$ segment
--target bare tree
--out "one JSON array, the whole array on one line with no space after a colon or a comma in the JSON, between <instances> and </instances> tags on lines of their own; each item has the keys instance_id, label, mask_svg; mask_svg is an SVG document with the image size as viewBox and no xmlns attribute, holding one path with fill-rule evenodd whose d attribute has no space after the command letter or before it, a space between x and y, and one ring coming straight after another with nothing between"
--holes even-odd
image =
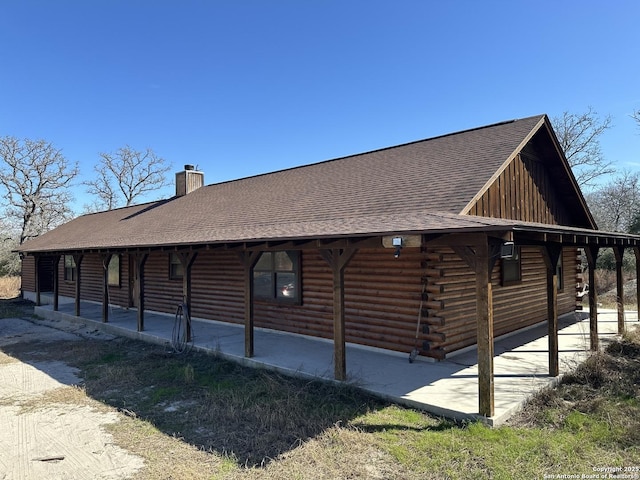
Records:
<instances>
[{"instance_id":1,"label":"bare tree","mask_svg":"<svg viewBox=\"0 0 640 480\"><path fill-rule=\"evenodd\" d=\"M21 262L18 254L13 251L17 246L17 238L6 236L5 235L0 236L0 277L5 276L12 276L19 275L20 273Z\"/></svg>"},{"instance_id":2,"label":"bare tree","mask_svg":"<svg viewBox=\"0 0 640 480\"><path fill-rule=\"evenodd\" d=\"M21 141L13 136L0 137L0 184L2 195L6 202L4 206L6 223L17 232L16 236L20 244L49 230L69 219L72 213L69 204L72 199L69 186L78 173L77 163L70 166L60 150L55 148L52 144L43 140L33 140L25 139Z\"/></svg>"},{"instance_id":3,"label":"bare tree","mask_svg":"<svg viewBox=\"0 0 640 480\"><path fill-rule=\"evenodd\" d=\"M123 205L128 206L132 205L135 200L144 195L170 185L166 175L171 167L165 160L157 155L149 147L144 151L136 151L127 145L112 153L100 153L100 163L93 167L98 177L85 183L88 187L88 192L99 197L93 208L110 210Z\"/></svg>"},{"instance_id":4,"label":"bare tree","mask_svg":"<svg viewBox=\"0 0 640 480\"><path fill-rule=\"evenodd\" d=\"M634 222L638 213L638 206L640 202L640 172L623 171L606 184L587 195L586 199L598 225L603 230L623 232L630 232L634 227Z\"/></svg>"},{"instance_id":5,"label":"bare tree","mask_svg":"<svg viewBox=\"0 0 640 480\"><path fill-rule=\"evenodd\" d=\"M560 144L581 188L594 186L594 181L598 178L615 172L611 162L606 160L601 150L599 140L602 134L612 126L611 116L601 117L590 106L586 112L577 114L565 112L559 117L553 117L552 123Z\"/></svg>"}]
</instances>

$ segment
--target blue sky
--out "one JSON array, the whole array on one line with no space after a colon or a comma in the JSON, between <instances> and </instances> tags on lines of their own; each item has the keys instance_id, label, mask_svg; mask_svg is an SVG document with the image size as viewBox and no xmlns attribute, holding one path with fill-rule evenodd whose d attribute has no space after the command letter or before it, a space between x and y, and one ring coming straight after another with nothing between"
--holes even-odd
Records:
<instances>
[{"instance_id":1,"label":"blue sky","mask_svg":"<svg viewBox=\"0 0 640 480\"><path fill-rule=\"evenodd\" d=\"M82 169L82 179L90 177L100 152L111 152L126 144L141 150L149 147L172 163L174 171L191 162L203 170L208 184L366 151L510 119L546 113L552 117L567 111L579 113L591 106L602 115L612 115L614 126L602 139L603 152L620 168L640 169L640 130L628 115L640 106L640 44L637 31L640 18L640 2L576 0L499 1L257 0L250 1L158 0L0 0L0 134L50 141ZM81 208L83 187L75 188ZM159 196L171 196L170 188Z\"/></svg>"}]
</instances>

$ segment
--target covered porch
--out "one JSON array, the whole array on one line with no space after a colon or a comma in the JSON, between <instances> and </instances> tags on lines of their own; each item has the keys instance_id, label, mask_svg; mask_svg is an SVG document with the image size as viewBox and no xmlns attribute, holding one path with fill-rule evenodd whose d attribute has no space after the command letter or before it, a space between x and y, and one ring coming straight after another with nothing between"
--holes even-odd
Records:
<instances>
[{"instance_id":1,"label":"covered porch","mask_svg":"<svg viewBox=\"0 0 640 480\"><path fill-rule=\"evenodd\" d=\"M223 338L233 339L234 349L222 352L247 364L272 365L256 358L256 348L263 349L261 343L266 338L284 338L281 332L260 330L254 326L253 269L261 253L283 249L318 249L332 275L333 297L333 341L313 339L315 349L329 351L329 362L321 361L322 368L311 371L289 366L294 372L351 382L368 360L351 364L353 353L348 354L345 338L345 291L344 272L358 249L379 244L399 252L399 248L449 246L470 268L475 275L475 290L477 345L473 350L474 360L468 358L461 364L472 370L461 373L455 352L446 356L449 362L428 363L431 367L425 378L444 367L444 373L431 381L419 380L417 384L379 392L373 387L369 390L405 403L417 402L415 406L429 405L433 412L456 418L480 416L490 419L501 418L512 409L505 407L513 393L513 373L508 371L513 362L505 362L506 371L500 371L499 347L494 336L492 271L506 243L540 248L546 268L547 317L544 347L536 347L536 353L544 352L544 357L526 360L536 366L533 371L527 370L526 378L555 378L563 374L561 350L567 348L574 353L584 349L574 343L564 347L557 304L558 276L556 265L564 248L580 248L584 250L589 268L589 283L593 288L596 257L602 248L612 248L616 258L617 293L618 303L613 330L601 330L595 288L589 289L589 312L586 326L587 350L598 350L600 334L624 333L626 318L622 274L622 254L629 247L640 260L640 238L633 235L501 219L457 216L451 218L433 214L426 218L421 234L403 227L404 233L331 239L244 242L163 246L150 249L96 250L102 257L103 272L102 279L103 302L98 304L81 301L80 267L84 254L95 250L73 252L75 263L75 296L73 304L59 304L58 263L64 252L49 252L54 258L52 314L100 322L106 329L118 327L118 311L127 312L126 331L145 339L153 338L153 329L171 320L160 321L152 328L150 318L156 314L145 309L145 262L153 249L176 251L184 272L182 287L185 310L190 310L192 286L191 270L198 253L204 249L221 249L235 251L243 266L244 326L206 321L206 329L216 324L226 334L213 334L216 342ZM123 251L133 256L138 287L135 292L135 310L121 310L110 307L108 291L108 267L111 255ZM455 398L439 392L440 404L422 389L445 378L461 375L474 379L471 385L437 390L458 393ZM376 385L375 374L386 370L385 363L370 361L377 367L360 382ZM36 305L42 304L38 263L42 255L36 253ZM300 349L301 355L290 355L298 362L311 355L311 345ZM290 352L296 348L286 342L277 346L274 352ZM471 406L446 412L449 405L469 402ZM217 345L199 344L195 346L217 351ZM402 378L406 365L391 374ZM397 358L394 354L384 353L384 358ZM427 402L419 400L425 395L430 396ZM447 371L446 365L458 365ZM244 351L235 352L238 344ZM187 339L192 337L187 328ZM171 337L171 327L166 332ZM640 286L636 298L640 298Z\"/></svg>"},{"instance_id":2,"label":"covered porch","mask_svg":"<svg viewBox=\"0 0 640 480\"><path fill-rule=\"evenodd\" d=\"M549 330L546 323L494 340L493 370L495 409L492 416L480 415L478 352L474 347L439 362L422 359L409 363L408 355L346 344L346 382L388 400L454 419L480 419L492 425L499 425L509 418L535 392L558 381L558 377L549 376ZM193 349L211 354L252 367L271 369L289 375L334 381L334 346L332 341L256 328L254 356L245 357L245 332L243 326L196 319L192 319ZM170 349L175 316L147 311L144 331L138 331L137 310L109 306L109 323L102 322L103 308L99 303L81 302L81 317L75 314L75 302L60 302L55 312L52 305L37 306L34 312L48 324L59 327L61 322L70 322L76 332L98 330L165 346ZM569 372L588 356L591 348L589 313L578 312L560 317L558 321L558 365L560 376ZM618 331L618 311L602 310L597 314L599 342L604 343L616 336ZM627 328L638 325L638 312L624 312L623 320Z\"/></svg>"}]
</instances>

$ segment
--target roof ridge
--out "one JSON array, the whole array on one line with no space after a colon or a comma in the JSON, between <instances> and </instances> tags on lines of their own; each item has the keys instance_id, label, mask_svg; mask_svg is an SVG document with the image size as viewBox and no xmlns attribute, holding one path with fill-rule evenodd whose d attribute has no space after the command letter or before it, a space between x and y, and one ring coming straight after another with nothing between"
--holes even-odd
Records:
<instances>
[{"instance_id":1,"label":"roof ridge","mask_svg":"<svg viewBox=\"0 0 640 480\"><path fill-rule=\"evenodd\" d=\"M104 210L94 211L89 211L81 214L74 218L76 218L93 215L101 214L139 207L143 207L161 202L166 202L171 200L176 197L171 195L171 197L154 200L149 201L138 204L127 205L113 208Z\"/></svg>"},{"instance_id":2,"label":"roof ridge","mask_svg":"<svg viewBox=\"0 0 640 480\"><path fill-rule=\"evenodd\" d=\"M407 142L401 144L384 147L358 153L338 157L306 164L285 168L278 170L250 175L245 177L223 181L206 185L208 187L223 185L266 176L295 170L308 167L320 165L379 152L390 150L407 146L462 134L481 130L535 118L542 118L544 114L508 120L482 126L475 127L458 131Z\"/></svg>"}]
</instances>

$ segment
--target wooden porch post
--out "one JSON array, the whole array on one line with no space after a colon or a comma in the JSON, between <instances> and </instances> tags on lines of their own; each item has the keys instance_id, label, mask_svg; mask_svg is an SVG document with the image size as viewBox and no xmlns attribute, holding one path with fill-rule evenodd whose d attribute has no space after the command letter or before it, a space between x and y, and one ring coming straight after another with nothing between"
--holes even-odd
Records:
<instances>
[{"instance_id":1,"label":"wooden porch post","mask_svg":"<svg viewBox=\"0 0 640 480\"><path fill-rule=\"evenodd\" d=\"M137 275L138 280L137 297L136 301L138 306L137 317L137 331L144 331L144 315L145 307L144 302L145 297L144 293L145 281L144 267L149 255L146 253L144 254L135 254L135 268L136 270L135 275Z\"/></svg>"},{"instance_id":2,"label":"wooden porch post","mask_svg":"<svg viewBox=\"0 0 640 480\"><path fill-rule=\"evenodd\" d=\"M589 289L588 293L589 305L590 327L590 347L592 351L597 351L599 347L597 316L597 298L595 274L595 270L599 247L594 245L588 245L584 249L588 265L588 281Z\"/></svg>"},{"instance_id":3,"label":"wooden porch post","mask_svg":"<svg viewBox=\"0 0 640 480\"><path fill-rule=\"evenodd\" d=\"M333 315L334 319L333 323L334 343L334 373L335 379L342 381L346 380L346 352L345 329L344 288L344 271L349 262L358 249L353 248L348 249L342 249L320 250L321 255L330 266L333 274Z\"/></svg>"},{"instance_id":4,"label":"wooden porch post","mask_svg":"<svg viewBox=\"0 0 640 480\"><path fill-rule=\"evenodd\" d=\"M181 252L177 254L183 268L183 301L186 306L188 317L191 318L191 288L192 284L191 279L191 272L193 264L197 256L197 252L193 251L188 252ZM191 324L187 321L186 328L186 341L189 342L192 340Z\"/></svg>"},{"instance_id":5,"label":"wooden porch post","mask_svg":"<svg viewBox=\"0 0 640 480\"><path fill-rule=\"evenodd\" d=\"M61 257L60 255L55 255L53 262L53 310L58 312L59 308L59 265Z\"/></svg>"},{"instance_id":6,"label":"wooden porch post","mask_svg":"<svg viewBox=\"0 0 640 480\"><path fill-rule=\"evenodd\" d=\"M459 255L476 274L476 310L478 369L479 406L479 414L490 418L494 414L494 367L493 362L494 348L493 314L492 271L500 252L501 242L491 239L486 235L481 235L474 250L468 247L452 246L453 250Z\"/></svg>"},{"instance_id":7,"label":"wooden porch post","mask_svg":"<svg viewBox=\"0 0 640 480\"><path fill-rule=\"evenodd\" d=\"M616 298L617 308L618 330L618 334L623 334L625 329L624 318L624 285L622 271L624 247L620 246L613 246L613 250L615 258L616 268L616 276L617 294Z\"/></svg>"},{"instance_id":8,"label":"wooden porch post","mask_svg":"<svg viewBox=\"0 0 640 480\"><path fill-rule=\"evenodd\" d=\"M83 254L74 254L73 256L75 264L76 275L75 296L75 316L80 316L80 310L81 288L81 265L83 258Z\"/></svg>"},{"instance_id":9,"label":"wooden porch post","mask_svg":"<svg viewBox=\"0 0 640 480\"><path fill-rule=\"evenodd\" d=\"M244 267L244 284L245 324L245 357L250 358L254 356L254 319L253 288L253 269L261 255L260 251L245 251L240 253L240 257Z\"/></svg>"},{"instance_id":10,"label":"wooden porch post","mask_svg":"<svg viewBox=\"0 0 640 480\"><path fill-rule=\"evenodd\" d=\"M549 352L549 375L555 377L559 375L558 322L557 292L558 288L557 266L562 254L562 246L559 244L547 244L543 249L543 257L546 267L547 293L547 308L548 330Z\"/></svg>"},{"instance_id":11,"label":"wooden porch post","mask_svg":"<svg viewBox=\"0 0 640 480\"><path fill-rule=\"evenodd\" d=\"M491 275L494 259L490 253L488 237L484 235L481 241L476 247L476 259L475 263L476 277L476 308L477 330L478 375L479 387L479 414L488 417L494 416L494 367L493 363L494 351L493 306Z\"/></svg>"},{"instance_id":12,"label":"wooden porch post","mask_svg":"<svg viewBox=\"0 0 640 480\"><path fill-rule=\"evenodd\" d=\"M109 302L108 279L108 269L112 254L107 254L102 256L103 270L103 287L102 310L102 322L107 324L109 313Z\"/></svg>"},{"instance_id":13,"label":"wooden porch post","mask_svg":"<svg viewBox=\"0 0 640 480\"><path fill-rule=\"evenodd\" d=\"M35 278L35 287L36 293L36 306L41 306L41 299L40 278L40 274L41 254L34 254Z\"/></svg>"}]
</instances>

